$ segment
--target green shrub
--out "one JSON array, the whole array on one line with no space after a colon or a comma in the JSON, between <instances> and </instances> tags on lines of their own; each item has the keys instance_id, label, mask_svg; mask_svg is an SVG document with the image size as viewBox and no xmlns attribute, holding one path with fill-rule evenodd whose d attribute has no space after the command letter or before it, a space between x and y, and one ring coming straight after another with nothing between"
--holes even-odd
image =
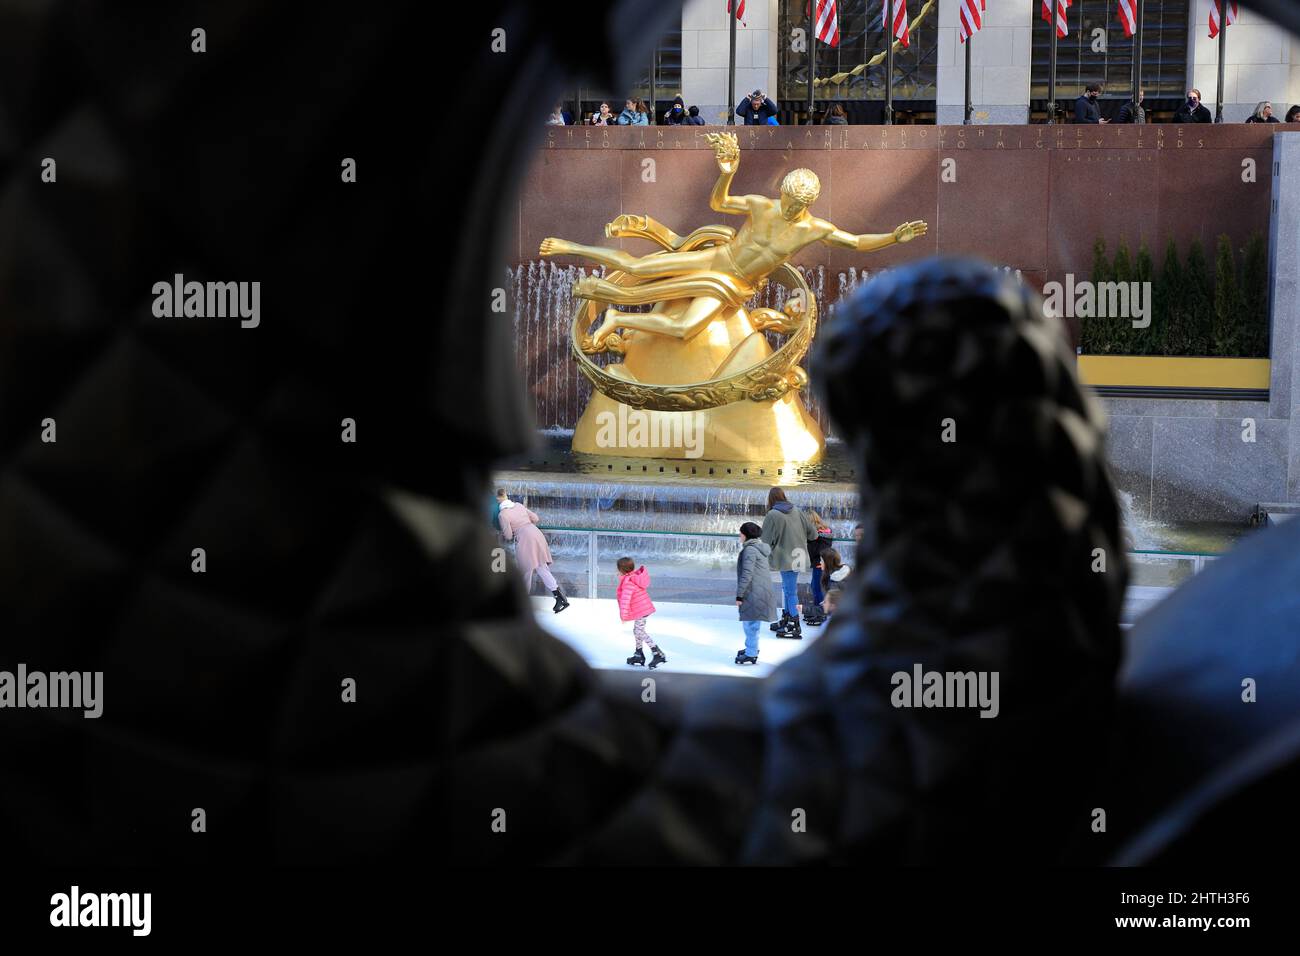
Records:
<instances>
[{"instance_id":1,"label":"green shrub","mask_svg":"<svg viewBox=\"0 0 1300 956\"><path fill-rule=\"evenodd\" d=\"M1182 313L1182 348L1174 354L1191 357L1211 355L1214 317L1214 302L1208 263L1202 243L1198 239L1190 245L1184 275L1185 301Z\"/></svg>"},{"instance_id":2,"label":"green shrub","mask_svg":"<svg viewBox=\"0 0 1300 956\"><path fill-rule=\"evenodd\" d=\"M1149 314L1150 324L1145 328L1134 328L1129 324L1128 334L1131 354L1144 355L1158 354L1159 344L1156 340L1157 326L1156 322L1154 266L1150 250L1146 242L1142 241L1135 261L1134 280L1140 283L1150 283L1152 287L1152 300L1150 304L1151 310Z\"/></svg>"},{"instance_id":3,"label":"green shrub","mask_svg":"<svg viewBox=\"0 0 1300 956\"><path fill-rule=\"evenodd\" d=\"M1133 354L1134 334L1131 318L1112 316L1102 320L1107 325L1111 354ZM1134 271L1128 246L1125 240L1121 238L1115 256L1110 281L1122 284L1126 286L1134 280ZM1098 302L1098 311L1102 303Z\"/></svg>"},{"instance_id":4,"label":"green shrub","mask_svg":"<svg viewBox=\"0 0 1300 956\"><path fill-rule=\"evenodd\" d=\"M1080 346L1084 354L1106 354L1108 342L1104 320L1100 320L1094 316L1079 319ZM1094 253L1091 280L1095 285L1109 280L1110 264L1106 249L1106 244L1104 238L1098 238L1094 244Z\"/></svg>"},{"instance_id":5,"label":"green shrub","mask_svg":"<svg viewBox=\"0 0 1300 956\"><path fill-rule=\"evenodd\" d=\"M1166 245L1162 265L1157 271L1147 242L1141 242L1136 257L1131 257L1127 244L1121 239L1112 258L1108 256L1105 240L1099 237L1095 243L1091 278L1098 288L1102 283L1152 283L1151 322L1146 329L1135 329L1129 320L1093 317L1080 319L1080 347L1085 354L1104 355L1110 354L1237 357L1267 357L1269 341L1269 285L1267 244L1262 233L1254 233L1243 251L1240 266L1229 236L1219 236L1213 277L1201 241L1191 243L1184 262L1173 238Z\"/></svg>"},{"instance_id":6,"label":"green shrub","mask_svg":"<svg viewBox=\"0 0 1300 956\"><path fill-rule=\"evenodd\" d=\"M1244 306L1238 283L1237 264L1231 238L1226 234L1219 236L1216 260L1216 278L1213 298L1214 310L1212 325L1212 354L1218 356L1238 356L1244 354L1243 345L1248 333Z\"/></svg>"},{"instance_id":7,"label":"green shrub","mask_svg":"<svg viewBox=\"0 0 1300 956\"><path fill-rule=\"evenodd\" d=\"M1175 241L1171 238L1167 245L1163 265L1155 284L1152 329L1156 335L1152 337L1159 349L1152 354L1173 355L1177 342L1177 330L1181 322L1181 314L1184 307L1185 291L1183 283L1181 259Z\"/></svg>"},{"instance_id":8,"label":"green shrub","mask_svg":"<svg viewBox=\"0 0 1300 956\"><path fill-rule=\"evenodd\" d=\"M1242 270L1241 292L1243 321L1242 354L1251 357L1267 357L1269 353L1269 300L1267 244L1261 232L1255 232L1246 245Z\"/></svg>"}]
</instances>

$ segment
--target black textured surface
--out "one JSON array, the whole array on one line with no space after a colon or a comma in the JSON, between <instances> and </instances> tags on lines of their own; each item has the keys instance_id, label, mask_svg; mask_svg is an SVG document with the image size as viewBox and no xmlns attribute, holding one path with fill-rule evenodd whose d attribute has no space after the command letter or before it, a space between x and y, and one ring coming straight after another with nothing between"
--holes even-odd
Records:
<instances>
[{"instance_id":1,"label":"black textured surface","mask_svg":"<svg viewBox=\"0 0 1300 956\"><path fill-rule=\"evenodd\" d=\"M528 444L530 420L506 363L508 326L487 307L499 274L493 231L541 114L578 71L618 89L613 62L641 62L671 4L510 5L464 9L466 40L448 37L433 5L225 4L88 3L0 8L0 633L5 663L106 671L104 717L32 710L3 713L0 842L33 862L598 862L1009 861L1108 856L1118 841L1082 848L1092 806L1134 807L1120 829L1133 833L1231 755L1219 738L1257 741L1292 712L1280 706L1251 726L1231 709L1179 749L1149 745L1206 698L1157 665L1199 619L1201 648L1224 638L1209 622L1244 622L1227 660L1191 660L1215 701L1233 700L1242 667L1293 675L1294 618L1259 613L1278 604L1259 568L1294 569L1300 549L1258 544L1195 582L1133 638L1157 655L1132 665L1113 747L1142 776L1102 778L1120 645L1117 622L1124 575L1098 423L1073 380L1071 357L1013 285L973 264L922 263L877 282L827 329L816 361L835 419L865 458L877 551L828 635L765 682L678 681L690 699L650 710L623 680L597 681L575 654L535 626L514 575L494 575L480 505L491 460ZM178 271L195 278L263 282L262 327L150 317L151 285ZM929 668L1000 670L1003 715L892 709L888 675L918 662ZM487 30L502 25L513 39L506 59L488 53ZM1245 792L1257 815L1277 814L1282 793ZM188 814L201 805L219 839L195 840ZM410 509L432 510L438 534L421 537ZM358 185L339 184L341 157L358 158ZM58 156L59 184L40 183L39 160ZM189 53L191 26L208 29L208 54ZM358 680L358 704L339 704L341 678ZM509 835L489 832L494 807L509 811ZM208 573L190 573L190 548L207 549ZM38 440L43 417L58 420L58 444ZM356 445L338 441L343 416L358 421ZM790 834L792 808L808 811L808 834ZM1109 574L1091 573L1094 547L1110 553ZM940 442L944 417L956 419L958 442ZM448 220L463 226L453 247L439 236ZM446 110L467 121L448 136Z\"/></svg>"}]
</instances>

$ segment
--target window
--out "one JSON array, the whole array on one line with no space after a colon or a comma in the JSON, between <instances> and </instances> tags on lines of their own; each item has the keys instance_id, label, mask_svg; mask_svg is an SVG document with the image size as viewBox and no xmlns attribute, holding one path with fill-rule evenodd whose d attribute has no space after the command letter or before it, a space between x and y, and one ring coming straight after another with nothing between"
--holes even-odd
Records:
<instances>
[{"instance_id":1,"label":"window","mask_svg":"<svg viewBox=\"0 0 1300 956\"><path fill-rule=\"evenodd\" d=\"M1131 96L1134 38L1125 37L1115 0L1074 0L1068 11L1069 36L1058 41L1057 100L1062 104L1079 95L1090 81L1104 83L1103 98L1126 102ZM1145 0L1143 23L1143 84L1147 92L1148 108L1154 100L1169 99L1180 102L1186 89L1189 16L1187 0ZM1033 37L1031 98L1043 110L1048 93L1050 25L1041 18L1041 2L1033 23ZM1093 51L1095 29L1105 30L1106 50Z\"/></svg>"},{"instance_id":2,"label":"window","mask_svg":"<svg viewBox=\"0 0 1300 956\"><path fill-rule=\"evenodd\" d=\"M836 6L841 40L837 48L818 42L816 48L815 79L830 78L838 74L847 74L885 49L886 35L882 22L887 0L841 0ZM938 0L918 27L910 29L910 47L897 49L894 59L894 99L918 107L928 102L930 112L936 99ZM790 50L795 29L807 30L807 0L780 0L778 52L779 97L783 107L792 108L806 103L808 92L808 55ZM834 82L815 86L814 94L817 101L884 100L886 78L884 62ZM914 20L924 7L922 0L907 0L909 18Z\"/></svg>"}]
</instances>

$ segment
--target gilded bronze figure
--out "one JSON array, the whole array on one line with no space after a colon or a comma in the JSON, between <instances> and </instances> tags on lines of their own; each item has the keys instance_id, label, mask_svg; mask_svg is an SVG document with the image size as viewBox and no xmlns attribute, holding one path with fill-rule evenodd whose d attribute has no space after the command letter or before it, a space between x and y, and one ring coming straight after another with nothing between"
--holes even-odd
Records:
<instances>
[{"instance_id":1,"label":"gilded bronze figure","mask_svg":"<svg viewBox=\"0 0 1300 956\"><path fill-rule=\"evenodd\" d=\"M810 213L821 187L813 171L799 168L785 175L778 198L729 193L741 157L735 134L713 132L705 137L715 151L720 174L709 200L712 210L746 216L739 229L718 225L704 226L683 238L646 215L623 215L606 226L606 236L647 238L664 251L640 257L618 250L547 238L540 245L541 256L575 255L614 269L606 278L588 276L575 283L574 294L579 301L573 332L574 356L598 392L575 430L575 451L649 457L678 457L667 447L611 448L597 440L597 421L624 403L649 415L706 412L704 459L769 461L810 460L819 456L825 441L797 395L808 381L800 365L816 330L816 301L801 274L787 263L814 241L867 253L926 235L925 221L906 222L889 234L851 234ZM778 278L792 290L782 310L746 307L771 276ZM602 367L586 357L605 352L623 354L624 362ZM784 332L790 339L774 353L763 332ZM629 312L616 306L653 306L649 312ZM587 331L603 309L605 314L594 332Z\"/></svg>"}]
</instances>

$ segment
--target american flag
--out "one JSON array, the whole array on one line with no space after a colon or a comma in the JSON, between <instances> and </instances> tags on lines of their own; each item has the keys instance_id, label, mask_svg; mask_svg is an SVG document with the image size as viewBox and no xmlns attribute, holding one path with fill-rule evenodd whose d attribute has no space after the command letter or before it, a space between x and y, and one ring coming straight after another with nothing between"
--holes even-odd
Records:
<instances>
[{"instance_id":1,"label":"american flag","mask_svg":"<svg viewBox=\"0 0 1300 956\"><path fill-rule=\"evenodd\" d=\"M895 0L893 35L905 47L910 47L910 36L908 28L908 19L906 7L906 0ZM888 0L882 0L882 29L888 30Z\"/></svg>"},{"instance_id":2,"label":"american flag","mask_svg":"<svg viewBox=\"0 0 1300 956\"><path fill-rule=\"evenodd\" d=\"M1212 40L1218 36L1220 21L1220 12L1223 0L1212 1L1209 16L1209 36ZM1231 25L1238 20L1238 4L1236 0L1232 0L1228 11L1227 24Z\"/></svg>"},{"instance_id":3,"label":"american flag","mask_svg":"<svg viewBox=\"0 0 1300 956\"><path fill-rule=\"evenodd\" d=\"M959 11L959 40L963 43L976 32L982 28L982 18L981 14L986 8L986 0L961 0Z\"/></svg>"},{"instance_id":4,"label":"american flag","mask_svg":"<svg viewBox=\"0 0 1300 956\"><path fill-rule=\"evenodd\" d=\"M736 8L735 17L744 23L745 5L745 0L739 0L739 4ZM729 15L732 10L732 0L727 0L727 11Z\"/></svg>"},{"instance_id":5,"label":"american flag","mask_svg":"<svg viewBox=\"0 0 1300 956\"><path fill-rule=\"evenodd\" d=\"M838 26L836 6L835 0L817 0L817 8L815 24L816 39L833 47L838 45L840 37Z\"/></svg>"},{"instance_id":6,"label":"american flag","mask_svg":"<svg viewBox=\"0 0 1300 956\"><path fill-rule=\"evenodd\" d=\"M1125 36L1131 38L1134 34L1136 27L1136 16L1135 12L1136 0L1119 0L1119 17L1124 28Z\"/></svg>"},{"instance_id":7,"label":"american flag","mask_svg":"<svg viewBox=\"0 0 1300 956\"><path fill-rule=\"evenodd\" d=\"M1056 0L1056 27L1057 37L1062 39L1068 36L1067 10L1072 0ZM1047 0L1042 1L1042 20L1052 23L1051 6Z\"/></svg>"}]
</instances>

